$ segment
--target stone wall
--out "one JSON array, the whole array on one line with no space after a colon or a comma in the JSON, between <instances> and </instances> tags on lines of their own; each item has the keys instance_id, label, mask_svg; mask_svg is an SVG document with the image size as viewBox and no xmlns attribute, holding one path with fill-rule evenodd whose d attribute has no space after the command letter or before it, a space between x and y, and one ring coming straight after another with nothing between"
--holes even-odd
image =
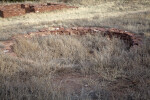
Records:
<instances>
[{"instance_id":1,"label":"stone wall","mask_svg":"<svg viewBox=\"0 0 150 100\"><path fill-rule=\"evenodd\" d=\"M33 12L34 13L43 12L47 12L56 10L60 10L66 8L76 8L72 6L68 6L63 4L56 4L48 3L46 4L37 4L39 5L35 4L37 5L33 4L18 4L4 5L0 5L0 17L6 18L14 16L17 16L24 15L24 14Z\"/></svg>"}]
</instances>

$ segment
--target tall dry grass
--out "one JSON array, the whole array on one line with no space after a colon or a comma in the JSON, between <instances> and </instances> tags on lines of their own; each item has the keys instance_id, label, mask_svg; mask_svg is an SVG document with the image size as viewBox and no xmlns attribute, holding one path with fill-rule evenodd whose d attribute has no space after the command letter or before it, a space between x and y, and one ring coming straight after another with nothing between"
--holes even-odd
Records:
<instances>
[{"instance_id":1,"label":"tall dry grass","mask_svg":"<svg viewBox=\"0 0 150 100\"><path fill-rule=\"evenodd\" d=\"M148 7L149 3L141 1L143 3L136 3L136 5L118 2L116 5L114 2L110 3L104 3L98 6L84 7L77 9L59 12L37 14L33 14L20 17L16 17L8 19L0 19L0 28L1 40L7 40L13 35L20 33L25 34L29 32L36 31L44 27L55 26L63 26L67 27L78 26L90 26L113 27L134 32L138 34L143 34L143 42L141 46L129 49L128 51L127 46L122 40L114 38L109 40L101 35L88 35L80 37L79 36L51 35L47 37L37 37L30 39L18 39L13 47L13 49L19 58L6 55L0 52L0 99L5 100L17 100L15 99L24 100L42 100L40 99L49 100L122 100L149 100L150 96L149 92L150 88L150 73L150 38L149 36L150 32L149 27L150 23ZM0 48L4 48L2 44Z\"/></svg>"},{"instance_id":2,"label":"tall dry grass","mask_svg":"<svg viewBox=\"0 0 150 100\"><path fill-rule=\"evenodd\" d=\"M1 68L0 72L1 76L1 92L0 97L3 99L22 99L20 100L29 99L33 99L64 100L72 100L76 99L87 100L95 100L92 98L103 98L102 100L122 99L126 99L130 98L135 99L149 99L149 81L150 51L150 39L148 38L144 40L143 45L135 48L131 48L130 50L126 49L126 44L118 39L114 38L110 40L98 34L94 36L88 35L82 37L74 36L67 36L51 35L47 37L36 38L24 40L17 40L15 45L14 50L21 59L17 58L8 57L1 54L0 61ZM67 74L65 75L69 75L69 73L74 73L75 75L79 75L75 73L80 73L80 75L86 76L88 75L89 77L95 75L96 80L87 78L86 79L80 78L77 80L79 86L84 86L85 82L94 88L92 90L88 90L84 87L81 88L77 91L83 91L78 93L74 90L69 90L70 88L62 90L61 88L68 83L63 83L63 82L59 85L52 80L57 76ZM119 91L124 91L124 95ZM96 77L97 74L100 77Z\"/></svg>"},{"instance_id":3,"label":"tall dry grass","mask_svg":"<svg viewBox=\"0 0 150 100\"><path fill-rule=\"evenodd\" d=\"M56 0L58 3L58 1L67 3L76 4L87 5L91 5L100 4L106 2L114 2L115 1L116 3L125 4L133 3L131 4L135 3L133 4L138 3L142 3L149 2L149 0L143 0L145 1L137 0ZM41 0L41 1L42 1L43 0Z\"/></svg>"},{"instance_id":4,"label":"tall dry grass","mask_svg":"<svg viewBox=\"0 0 150 100\"><path fill-rule=\"evenodd\" d=\"M85 26L85 25L110 27L116 26L120 28L121 26L125 27L124 30L132 30L132 26L134 28L133 31L136 30L138 30L137 26L140 28L146 27L145 28L149 27L146 25L141 27L140 24L137 24L137 20L138 22L140 21L146 23L146 21L146 20L139 18L142 17L144 12L148 12L150 2L146 1L142 1L142 3L133 3L125 4L127 3L110 2L102 3L98 5L90 6L81 6L77 9L70 9L59 11L50 12L44 13L36 13L38 14L31 13L24 16L9 18L4 19L0 18L0 33L1 35L0 40L5 40L9 39L12 35L21 34L25 34L29 32L34 32L44 27L55 26L63 26L67 27L72 26ZM134 14L136 14L137 12L137 15L135 15L135 20L133 20L134 18ZM146 15L148 20L148 18L149 14L147 13ZM120 20L115 23L116 20L116 19L120 19ZM129 17L127 18L128 15L132 15L132 17ZM109 24L113 23L115 24L110 25L108 24L111 23ZM150 22L148 21L147 21L148 24ZM130 27L130 29L128 28L126 27ZM127 15L126 16L126 17L123 16ZM125 21L129 20L128 21L128 22ZM130 22L131 20L132 22L132 23Z\"/></svg>"}]
</instances>

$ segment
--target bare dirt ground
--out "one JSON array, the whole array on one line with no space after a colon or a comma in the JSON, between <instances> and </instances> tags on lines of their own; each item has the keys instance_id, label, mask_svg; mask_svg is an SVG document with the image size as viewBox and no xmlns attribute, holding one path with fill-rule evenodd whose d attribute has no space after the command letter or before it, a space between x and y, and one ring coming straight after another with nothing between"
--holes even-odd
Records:
<instances>
[{"instance_id":1,"label":"bare dirt ground","mask_svg":"<svg viewBox=\"0 0 150 100\"><path fill-rule=\"evenodd\" d=\"M71 9L60 11L41 13L35 14L33 13L18 17L8 18L4 19L0 17L0 88L0 98L5 100L9 99L13 100L17 99L22 100L42 99L47 100L142 100L146 100L150 99L149 89L150 91L150 73L150 36L150 9L149 2L145 1L145 2L136 3L104 2L97 5L85 5L87 6L80 5L78 9ZM10 55L6 55L6 51L2 51L5 47L3 43L8 40L8 45L12 45L10 41L13 36L25 36L30 33L35 33L44 28L55 27L63 27L67 28L76 27L82 27L94 27L115 28L134 33L142 37L142 44L135 48L127 49L127 45L120 39L116 38L109 39L100 35L101 32L95 35L86 35L82 36L74 35L54 35L38 36L30 38L17 38L13 44L12 49L14 54Z\"/></svg>"}]
</instances>

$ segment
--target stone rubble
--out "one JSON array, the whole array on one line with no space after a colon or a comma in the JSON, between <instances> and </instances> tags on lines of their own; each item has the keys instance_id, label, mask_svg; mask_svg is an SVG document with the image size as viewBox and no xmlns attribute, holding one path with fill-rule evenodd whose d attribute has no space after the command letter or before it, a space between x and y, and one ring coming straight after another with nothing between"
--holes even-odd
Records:
<instances>
[{"instance_id":1,"label":"stone rubble","mask_svg":"<svg viewBox=\"0 0 150 100\"><path fill-rule=\"evenodd\" d=\"M68 35L67 34L69 35L74 34L81 35L90 34L94 34L99 32L100 34L100 32L104 33L104 36L109 36L107 37L112 38L114 36L121 39L122 40L123 40L127 43L128 43L130 47L133 46L138 45L140 44L142 40L141 41L141 36L139 36L135 34L130 32L117 29L113 28L108 29L110 28L93 27L76 27L68 28L58 27L60 28L55 28L55 30L53 29L54 30L42 29L38 31L40 32L35 33L37 34L32 33L29 33L33 35L34 34L34 35L38 35L40 36L44 34L46 35L51 34L64 34ZM26 37L28 37L27 35Z\"/></svg>"},{"instance_id":2,"label":"stone rubble","mask_svg":"<svg viewBox=\"0 0 150 100\"><path fill-rule=\"evenodd\" d=\"M137 36L136 34L128 32L128 31L119 30L119 29L112 28L108 29L110 28L93 27L74 27L70 28L58 27L51 27L47 28L44 28L40 30L37 32L31 32L27 34L22 34L11 37L8 41L4 41L0 42L4 45L3 51L4 53L12 56L17 56L13 51L13 46L16 40L16 39L25 38L31 38L37 36L41 36L56 35L56 34L61 35L80 35L80 36L88 34L94 35L95 34L101 34L110 38L110 39L115 36L115 37L119 38L124 41L126 42L129 47L129 50L132 46L132 48L136 48L138 46L142 43L142 38L141 36Z\"/></svg>"},{"instance_id":3,"label":"stone rubble","mask_svg":"<svg viewBox=\"0 0 150 100\"><path fill-rule=\"evenodd\" d=\"M138 46L142 43L142 37L136 35L136 34L128 32L128 31L119 30L119 29L112 28L108 29L110 28L93 27L74 27L70 28L58 27L51 27L47 28L44 28L40 30L37 32L31 32L27 34L22 34L11 37L8 41L3 41L2 44L4 45L3 52L6 54L8 54L12 56L17 56L13 51L13 49L12 48L17 38L31 38L37 36L41 36L56 35L56 34L61 35L80 35L80 36L88 34L93 34L91 35L97 34L101 34L110 38L110 39L115 36L115 37L120 38L120 39L125 41L129 47L129 50L132 46L132 48L136 48Z\"/></svg>"}]
</instances>

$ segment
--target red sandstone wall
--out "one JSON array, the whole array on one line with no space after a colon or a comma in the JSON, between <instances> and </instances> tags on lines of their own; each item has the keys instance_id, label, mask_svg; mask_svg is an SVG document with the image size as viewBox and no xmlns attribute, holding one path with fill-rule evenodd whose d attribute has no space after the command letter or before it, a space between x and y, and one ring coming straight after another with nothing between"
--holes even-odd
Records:
<instances>
[{"instance_id":1,"label":"red sandstone wall","mask_svg":"<svg viewBox=\"0 0 150 100\"><path fill-rule=\"evenodd\" d=\"M30 4L19 4L5 5L0 5L0 17L6 18L14 16L18 16L23 15L27 13L34 12L34 13L37 12L46 12L50 11L59 10L65 8L75 8L71 6L67 6L62 4L56 4L48 3L46 4L40 4L36 5Z\"/></svg>"},{"instance_id":2,"label":"red sandstone wall","mask_svg":"<svg viewBox=\"0 0 150 100\"><path fill-rule=\"evenodd\" d=\"M24 15L25 13L25 9L22 9L20 4L13 4L9 5L6 5L0 6L0 16L4 18L6 18L14 16Z\"/></svg>"},{"instance_id":3,"label":"red sandstone wall","mask_svg":"<svg viewBox=\"0 0 150 100\"><path fill-rule=\"evenodd\" d=\"M26 9L16 9L14 10L2 10L1 13L3 14L1 14L3 18L9 18L7 17L17 16L24 15L26 13L25 10Z\"/></svg>"}]
</instances>

